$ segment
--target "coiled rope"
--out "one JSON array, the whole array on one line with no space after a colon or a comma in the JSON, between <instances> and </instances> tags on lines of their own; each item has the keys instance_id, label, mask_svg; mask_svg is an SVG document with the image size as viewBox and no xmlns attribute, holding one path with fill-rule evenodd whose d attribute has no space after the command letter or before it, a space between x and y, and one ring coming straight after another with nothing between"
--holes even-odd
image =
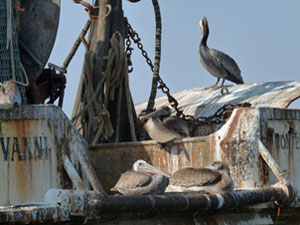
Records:
<instances>
[{"instance_id":1,"label":"coiled rope","mask_svg":"<svg viewBox=\"0 0 300 225\"><path fill-rule=\"evenodd\" d=\"M86 96L90 96L87 99L87 103L80 113L78 113L72 120L73 123L76 123L77 119L83 116L87 111L92 120L97 123L96 130L95 129L96 134L91 144L95 144L98 143L100 137L103 137L106 141L114 132L113 127L112 127L109 113L107 109L109 100L114 100L114 95L112 94L118 87L117 119L115 131L115 142L119 141L120 118L121 112L121 108L123 88L123 83L124 81L125 94L127 105L128 116L130 128L130 133L133 141L137 140L135 131L133 115L131 114L132 110L132 99L130 94L128 76L128 71L127 62L125 54L124 41L122 36L119 32L115 32L112 36L110 40L111 48L109 49L107 66L105 72L101 78L94 92L92 92L91 88L88 83L91 83L85 80L86 84ZM95 113L94 114L92 105L95 101L98 95L102 89L105 81L106 81L105 88L105 97L103 107L100 112L98 117ZM94 53L86 55L87 64L86 72L90 74L91 64L92 61L93 63Z\"/></svg>"}]
</instances>

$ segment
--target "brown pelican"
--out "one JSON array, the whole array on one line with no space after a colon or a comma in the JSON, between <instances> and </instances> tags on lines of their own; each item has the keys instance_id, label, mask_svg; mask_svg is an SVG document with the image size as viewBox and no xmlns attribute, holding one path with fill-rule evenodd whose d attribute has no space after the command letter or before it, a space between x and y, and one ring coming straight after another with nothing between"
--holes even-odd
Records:
<instances>
[{"instance_id":1,"label":"brown pelican","mask_svg":"<svg viewBox=\"0 0 300 225\"><path fill-rule=\"evenodd\" d=\"M171 141L177 138L188 137L189 135L189 131L187 126L185 122L181 119L175 116L170 116L171 114L171 110L168 106L164 106L159 109L155 111L144 116L143 117L144 119L148 119L148 120L145 125L145 128L151 138L159 143L166 143Z\"/></svg>"},{"instance_id":2,"label":"brown pelican","mask_svg":"<svg viewBox=\"0 0 300 225\"><path fill-rule=\"evenodd\" d=\"M224 53L220 51L213 49L208 48L207 41L209 33L209 29L208 24L206 17L204 17L200 22L201 31L202 35L202 38L199 49L199 55L200 61L206 70L214 76L217 77L217 82L213 86L217 87L217 85L221 77L223 80L221 86L221 90L225 89L228 92L227 88L223 86L226 79L237 84L243 84L244 82L241 76L241 72L237 64L231 57Z\"/></svg>"},{"instance_id":3,"label":"brown pelican","mask_svg":"<svg viewBox=\"0 0 300 225\"><path fill-rule=\"evenodd\" d=\"M0 83L0 108L2 108L6 109L21 105L22 99L21 94L17 85L15 81L11 80L9 80L2 83Z\"/></svg>"},{"instance_id":4,"label":"brown pelican","mask_svg":"<svg viewBox=\"0 0 300 225\"><path fill-rule=\"evenodd\" d=\"M212 193L224 193L232 191L234 187L234 183L230 176L230 172L228 167L225 163L218 161L213 162L213 163L206 167L199 168L195 168L189 167L181 169L174 173L172 177L170 177L170 183L167 188L166 192L198 192L200 191Z\"/></svg>"},{"instance_id":5,"label":"brown pelican","mask_svg":"<svg viewBox=\"0 0 300 225\"><path fill-rule=\"evenodd\" d=\"M124 195L149 195L162 194L165 190L169 183L169 180L167 176L171 175L167 172L155 167L149 164L143 160L139 160L134 163L132 171L128 171L122 174L120 178L116 184L115 187L111 188L111 191L117 191Z\"/></svg>"}]
</instances>

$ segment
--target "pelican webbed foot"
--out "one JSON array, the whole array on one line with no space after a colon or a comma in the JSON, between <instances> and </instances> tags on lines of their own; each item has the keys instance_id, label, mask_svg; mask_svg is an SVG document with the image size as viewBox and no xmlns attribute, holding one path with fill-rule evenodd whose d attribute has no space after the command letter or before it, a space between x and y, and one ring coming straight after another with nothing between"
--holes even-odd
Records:
<instances>
[{"instance_id":1,"label":"pelican webbed foot","mask_svg":"<svg viewBox=\"0 0 300 225\"><path fill-rule=\"evenodd\" d=\"M220 80L220 78L218 76L216 83L211 86L209 86L210 88L217 89L218 87L218 83Z\"/></svg>"},{"instance_id":2,"label":"pelican webbed foot","mask_svg":"<svg viewBox=\"0 0 300 225\"><path fill-rule=\"evenodd\" d=\"M227 95L228 93L229 95L229 91L227 87L225 85L224 87L225 79L226 78L223 78L221 86L220 85L221 91L221 95L225 95L224 92L225 89Z\"/></svg>"}]
</instances>

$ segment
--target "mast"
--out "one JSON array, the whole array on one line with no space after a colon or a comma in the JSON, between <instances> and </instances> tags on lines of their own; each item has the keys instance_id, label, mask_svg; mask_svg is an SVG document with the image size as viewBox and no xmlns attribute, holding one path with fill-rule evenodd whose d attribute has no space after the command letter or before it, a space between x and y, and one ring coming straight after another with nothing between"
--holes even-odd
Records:
<instances>
[{"instance_id":1,"label":"mast","mask_svg":"<svg viewBox=\"0 0 300 225\"><path fill-rule=\"evenodd\" d=\"M115 66L107 65L116 49L112 49L111 39L117 40L120 47L124 46L124 20L121 0L97 0L94 10L99 9L98 18L92 20L88 41L89 46L86 52L83 69L83 73L78 91L72 118L81 111L84 110L81 121L76 122L77 127L81 122L82 132L89 144L96 144L106 142L110 142L129 141L136 140L135 135L135 129L137 122L136 116L131 97L128 84L128 79L127 64L126 59L120 63L117 67L119 77L113 79L110 71Z\"/></svg>"}]
</instances>

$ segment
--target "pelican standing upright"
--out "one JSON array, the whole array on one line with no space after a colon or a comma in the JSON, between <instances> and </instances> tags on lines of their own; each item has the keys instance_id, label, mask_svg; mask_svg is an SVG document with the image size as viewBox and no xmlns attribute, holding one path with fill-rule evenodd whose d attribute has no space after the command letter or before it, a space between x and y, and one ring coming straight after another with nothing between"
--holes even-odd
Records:
<instances>
[{"instance_id":1,"label":"pelican standing upright","mask_svg":"<svg viewBox=\"0 0 300 225\"><path fill-rule=\"evenodd\" d=\"M237 84L243 84L244 82L242 77L241 72L237 64L231 57L224 53L220 51L213 49L208 48L207 41L209 33L209 29L208 24L206 17L204 17L200 22L201 31L202 35L202 38L199 49L199 55L200 61L206 70L214 76L217 77L217 82L212 86L217 86L217 85L221 77L223 80L221 86L222 90L224 88L228 91L224 85L225 80L231 81Z\"/></svg>"}]
</instances>

